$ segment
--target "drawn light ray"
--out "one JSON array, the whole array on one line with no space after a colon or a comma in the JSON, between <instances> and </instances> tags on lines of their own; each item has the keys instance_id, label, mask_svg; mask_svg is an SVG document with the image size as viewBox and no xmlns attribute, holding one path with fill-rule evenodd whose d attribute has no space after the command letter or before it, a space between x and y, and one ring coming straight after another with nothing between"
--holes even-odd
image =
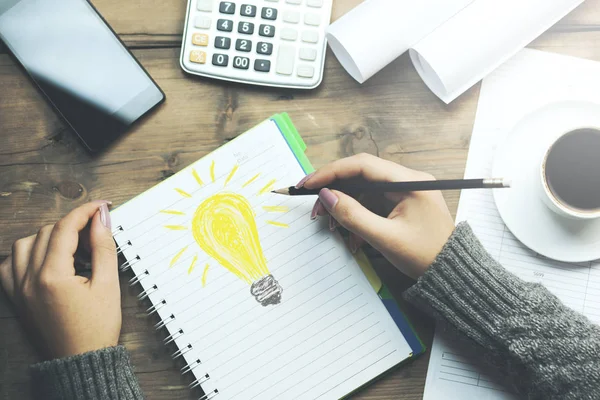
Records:
<instances>
[{"instance_id":1,"label":"drawn light ray","mask_svg":"<svg viewBox=\"0 0 600 400\"><path fill-rule=\"evenodd\" d=\"M195 169L192 169L192 174L194 178L198 184L198 185L203 186L204 184L204 183L200 177Z\"/></svg>"},{"instance_id":2,"label":"drawn light ray","mask_svg":"<svg viewBox=\"0 0 600 400\"><path fill-rule=\"evenodd\" d=\"M187 274L190 275L194 269L198 259L198 255L196 254L193 259L188 269Z\"/></svg>"},{"instance_id":3,"label":"drawn light ray","mask_svg":"<svg viewBox=\"0 0 600 400\"><path fill-rule=\"evenodd\" d=\"M181 215L181 216L185 215L185 213L180 211L174 210L161 210L160 213L172 215Z\"/></svg>"},{"instance_id":4,"label":"drawn light ray","mask_svg":"<svg viewBox=\"0 0 600 400\"><path fill-rule=\"evenodd\" d=\"M280 213L284 213L289 211L289 207L285 206L265 206L261 207L267 212L273 212Z\"/></svg>"},{"instance_id":5,"label":"drawn light ray","mask_svg":"<svg viewBox=\"0 0 600 400\"><path fill-rule=\"evenodd\" d=\"M189 198L193 197L192 196L192 195L185 191L179 188L175 188L175 189L178 193L184 197Z\"/></svg>"},{"instance_id":6,"label":"drawn light ray","mask_svg":"<svg viewBox=\"0 0 600 400\"><path fill-rule=\"evenodd\" d=\"M272 179L262 188L260 190L258 194L261 195L271 191L276 181L276 179Z\"/></svg>"},{"instance_id":7,"label":"drawn light ray","mask_svg":"<svg viewBox=\"0 0 600 400\"><path fill-rule=\"evenodd\" d=\"M244 183L242 186L242 188L244 188L256 180L260 175L260 173L258 173Z\"/></svg>"},{"instance_id":8,"label":"drawn light ray","mask_svg":"<svg viewBox=\"0 0 600 400\"><path fill-rule=\"evenodd\" d=\"M170 230L187 230L188 228L186 226L180 225L165 225L164 227Z\"/></svg>"},{"instance_id":9,"label":"drawn light ray","mask_svg":"<svg viewBox=\"0 0 600 400\"><path fill-rule=\"evenodd\" d=\"M186 250L187 250L188 246L186 246L180 250L172 259L170 263L169 268L172 268L178 260L183 254Z\"/></svg>"},{"instance_id":10,"label":"drawn light ray","mask_svg":"<svg viewBox=\"0 0 600 400\"><path fill-rule=\"evenodd\" d=\"M211 180L214 184L215 180L215 161L213 160L210 167L210 174Z\"/></svg>"},{"instance_id":11,"label":"drawn light ray","mask_svg":"<svg viewBox=\"0 0 600 400\"><path fill-rule=\"evenodd\" d=\"M238 165L235 165L229 174L225 181L224 186L224 188L228 184L235 174L239 167Z\"/></svg>"},{"instance_id":12,"label":"drawn light ray","mask_svg":"<svg viewBox=\"0 0 600 400\"><path fill-rule=\"evenodd\" d=\"M278 222L277 221L267 220L266 223L277 227L288 228L289 228L289 225L284 223Z\"/></svg>"},{"instance_id":13,"label":"drawn light ray","mask_svg":"<svg viewBox=\"0 0 600 400\"><path fill-rule=\"evenodd\" d=\"M202 287L205 287L206 283L207 275L209 268L209 264L207 263L203 271L202 278Z\"/></svg>"}]
</instances>

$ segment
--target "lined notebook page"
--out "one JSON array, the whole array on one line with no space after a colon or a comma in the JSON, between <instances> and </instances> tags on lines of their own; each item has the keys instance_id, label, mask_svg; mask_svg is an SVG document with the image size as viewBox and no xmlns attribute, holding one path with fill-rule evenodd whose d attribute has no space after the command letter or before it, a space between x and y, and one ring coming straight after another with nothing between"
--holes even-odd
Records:
<instances>
[{"instance_id":1,"label":"lined notebook page","mask_svg":"<svg viewBox=\"0 0 600 400\"><path fill-rule=\"evenodd\" d=\"M526 115L552 102L571 99L585 101L600 102L600 63L533 50L525 49L483 81L465 174L467 178L490 176L496 148L510 131L513 126ZM527 281L542 283L568 306L584 314L595 323L600 323L600 265L599 261L571 264L550 260L535 253L524 246L513 236L504 224L497 210L491 191L462 191L457 216L458 221L467 220L485 247L506 269ZM456 342L443 331L443 327L437 327L431 355L424 400L445 399L449 390L461 393L460 399L515 399L508 386L502 384L502 377L486 373L477 358L467 355L469 349L461 349L452 344Z\"/></svg>"},{"instance_id":2,"label":"lined notebook page","mask_svg":"<svg viewBox=\"0 0 600 400\"><path fill-rule=\"evenodd\" d=\"M271 194L269 190L298 182L305 174L275 123L267 121L112 212L113 226L124 228L115 237L127 259L134 261L132 267L167 328L205 392L217 399L337 399L349 393L409 357L411 349L337 233L330 233L326 221L311 221L309 217L315 196L289 197ZM207 255L193 235L194 215L199 205L212 196L225 191L243 195L253 210L262 248L269 271L283 289L280 304L262 306L250 292L250 285Z\"/></svg>"}]
</instances>

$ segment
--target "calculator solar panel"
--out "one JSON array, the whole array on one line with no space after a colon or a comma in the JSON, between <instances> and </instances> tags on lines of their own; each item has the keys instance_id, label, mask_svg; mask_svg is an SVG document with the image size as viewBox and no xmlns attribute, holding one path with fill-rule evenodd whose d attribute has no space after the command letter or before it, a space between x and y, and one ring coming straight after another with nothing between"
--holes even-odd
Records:
<instances>
[{"instance_id":1,"label":"calculator solar panel","mask_svg":"<svg viewBox=\"0 0 600 400\"><path fill-rule=\"evenodd\" d=\"M181 66L188 73L219 79L259 85L309 89L317 87L322 80L326 48L325 29L329 25L332 5L332 0L254 0L232 1L204 0L188 0L188 5L180 60Z\"/></svg>"}]
</instances>

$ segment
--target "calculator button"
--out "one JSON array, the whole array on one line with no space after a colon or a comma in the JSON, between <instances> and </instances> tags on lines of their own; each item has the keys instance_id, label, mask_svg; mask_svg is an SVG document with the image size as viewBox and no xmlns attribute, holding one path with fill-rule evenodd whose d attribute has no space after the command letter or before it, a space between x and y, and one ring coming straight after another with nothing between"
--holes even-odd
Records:
<instances>
[{"instance_id":1,"label":"calculator button","mask_svg":"<svg viewBox=\"0 0 600 400\"><path fill-rule=\"evenodd\" d=\"M297 39L298 35L298 31L294 29L290 28L282 28L280 36L282 40L285 40L294 41Z\"/></svg>"},{"instance_id":2,"label":"calculator button","mask_svg":"<svg viewBox=\"0 0 600 400\"><path fill-rule=\"evenodd\" d=\"M234 14L236 6L235 3L231 2L221 2L219 8L220 13L229 14Z\"/></svg>"},{"instance_id":3,"label":"calculator button","mask_svg":"<svg viewBox=\"0 0 600 400\"><path fill-rule=\"evenodd\" d=\"M248 69L249 67L249 58L245 57L236 56L235 58L234 56L233 65L234 67L240 69Z\"/></svg>"},{"instance_id":4,"label":"calculator button","mask_svg":"<svg viewBox=\"0 0 600 400\"><path fill-rule=\"evenodd\" d=\"M261 24L259 28L259 34L260 36L269 37L274 37L275 31L275 27L271 25L269 25Z\"/></svg>"},{"instance_id":5,"label":"calculator button","mask_svg":"<svg viewBox=\"0 0 600 400\"><path fill-rule=\"evenodd\" d=\"M278 12L277 9L268 7L263 7L261 12L261 16L263 19L272 20L276 20Z\"/></svg>"},{"instance_id":6,"label":"calculator button","mask_svg":"<svg viewBox=\"0 0 600 400\"><path fill-rule=\"evenodd\" d=\"M285 11L283 15L283 21L286 22L295 24L299 22L300 20L300 13L293 11Z\"/></svg>"},{"instance_id":7,"label":"calculator button","mask_svg":"<svg viewBox=\"0 0 600 400\"><path fill-rule=\"evenodd\" d=\"M203 51L197 50L193 50L190 54L190 61L194 63L205 64L206 60L206 53Z\"/></svg>"},{"instance_id":8,"label":"calculator button","mask_svg":"<svg viewBox=\"0 0 600 400\"><path fill-rule=\"evenodd\" d=\"M253 5L243 4L242 3L240 11L240 15L250 17L255 17L257 8Z\"/></svg>"},{"instance_id":9,"label":"calculator button","mask_svg":"<svg viewBox=\"0 0 600 400\"><path fill-rule=\"evenodd\" d=\"M235 48L239 51L250 52L252 47L252 41L244 39L237 39Z\"/></svg>"},{"instance_id":10,"label":"calculator button","mask_svg":"<svg viewBox=\"0 0 600 400\"><path fill-rule=\"evenodd\" d=\"M254 25L253 23L240 21L238 25L238 31L239 33L248 34L253 34L254 30Z\"/></svg>"},{"instance_id":11,"label":"calculator button","mask_svg":"<svg viewBox=\"0 0 600 400\"><path fill-rule=\"evenodd\" d=\"M222 54L213 54L212 60L212 64L216 66L223 66L223 67L228 65L228 55Z\"/></svg>"},{"instance_id":12,"label":"calculator button","mask_svg":"<svg viewBox=\"0 0 600 400\"><path fill-rule=\"evenodd\" d=\"M304 31L302 34L302 40L303 42L312 43L317 43L319 38L318 32L314 31Z\"/></svg>"},{"instance_id":13,"label":"calculator button","mask_svg":"<svg viewBox=\"0 0 600 400\"><path fill-rule=\"evenodd\" d=\"M273 45L272 43L262 42L258 42L257 47L257 53L260 54L268 55L272 54L273 49Z\"/></svg>"},{"instance_id":14,"label":"calculator button","mask_svg":"<svg viewBox=\"0 0 600 400\"><path fill-rule=\"evenodd\" d=\"M202 46L207 46L209 42L209 36L206 34L201 34L197 33L192 35L192 43L193 45Z\"/></svg>"},{"instance_id":15,"label":"calculator button","mask_svg":"<svg viewBox=\"0 0 600 400\"><path fill-rule=\"evenodd\" d=\"M279 74L287 75L291 75L293 71L296 54L296 48L292 46L281 45L278 51L276 71Z\"/></svg>"},{"instance_id":16,"label":"calculator button","mask_svg":"<svg viewBox=\"0 0 600 400\"><path fill-rule=\"evenodd\" d=\"M211 12L212 10L212 6L213 0L197 0L197 9L198 11L202 11Z\"/></svg>"},{"instance_id":17,"label":"calculator button","mask_svg":"<svg viewBox=\"0 0 600 400\"><path fill-rule=\"evenodd\" d=\"M323 0L307 0L307 3L306 3L308 7L321 8L323 4Z\"/></svg>"},{"instance_id":18,"label":"calculator button","mask_svg":"<svg viewBox=\"0 0 600 400\"><path fill-rule=\"evenodd\" d=\"M307 25L315 26L319 26L321 22L321 18L320 15L312 13L306 13L304 17L304 23Z\"/></svg>"},{"instance_id":19,"label":"calculator button","mask_svg":"<svg viewBox=\"0 0 600 400\"><path fill-rule=\"evenodd\" d=\"M302 0L286 0L286 3L289 4L297 5L301 4Z\"/></svg>"},{"instance_id":20,"label":"calculator button","mask_svg":"<svg viewBox=\"0 0 600 400\"><path fill-rule=\"evenodd\" d=\"M217 24L217 30L221 31L232 32L233 28L233 21L225 19L218 19Z\"/></svg>"},{"instance_id":21,"label":"calculator button","mask_svg":"<svg viewBox=\"0 0 600 400\"><path fill-rule=\"evenodd\" d=\"M209 29L212 21L210 17L199 16L195 18L195 22L194 24L195 28L204 29Z\"/></svg>"},{"instance_id":22,"label":"calculator button","mask_svg":"<svg viewBox=\"0 0 600 400\"><path fill-rule=\"evenodd\" d=\"M309 48L301 48L299 54L299 58L303 60L310 61L314 61L316 58L317 52L315 49Z\"/></svg>"},{"instance_id":23,"label":"calculator button","mask_svg":"<svg viewBox=\"0 0 600 400\"><path fill-rule=\"evenodd\" d=\"M297 70L297 74L299 77L308 78L312 78L314 75L314 68L311 66L299 66Z\"/></svg>"},{"instance_id":24,"label":"calculator button","mask_svg":"<svg viewBox=\"0 0 600 400\"><path fill-rule=\"evenodd\" d=\"M264 72L269 72L270 70L271 62L268 60L256 59L254 63L254 69L255 71Z\"/></svg>"},{"instance_id":25,"label":"calculator button","mask_svg":"<svg viewBox=\"0 0 600 400\"><path fill-rule=\"evenodd\" d=\"M216 36L214 44L215 48L225 49L229 49L231 45L231 39L227 37L220 36Z\"/></svg>"}]
</instances>

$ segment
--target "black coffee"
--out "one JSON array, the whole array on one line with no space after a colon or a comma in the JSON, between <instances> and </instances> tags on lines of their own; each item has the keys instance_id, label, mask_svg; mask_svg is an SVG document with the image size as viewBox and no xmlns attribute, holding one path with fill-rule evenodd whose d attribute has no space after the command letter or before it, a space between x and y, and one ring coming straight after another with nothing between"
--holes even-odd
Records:
<instances>
[{"instance_id":1,"label":"black coffee","mask_svg":"<svg viewBox=\"0 0 600 400\"><path fill-rule=\"evenodd\" d=\"M569 207L585 211L590 211L600 208L600 131L593 129L586 128L576 130L563 136L553 145L548 154L545 166L545 176L550 190L557 200Z\"/></svg>"}]
</instances>

